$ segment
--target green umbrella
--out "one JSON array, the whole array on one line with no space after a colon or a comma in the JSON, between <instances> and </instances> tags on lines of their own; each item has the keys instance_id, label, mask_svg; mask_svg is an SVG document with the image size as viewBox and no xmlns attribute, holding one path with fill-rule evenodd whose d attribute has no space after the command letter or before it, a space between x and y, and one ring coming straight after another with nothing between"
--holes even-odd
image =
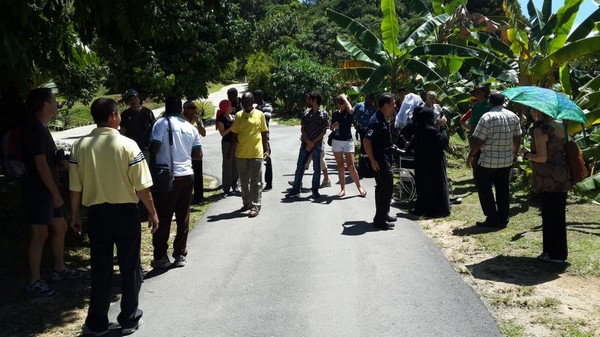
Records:
<instances>
[{"instance_id":1,"label":"green umbrella","mask_svg":"<svg viewBox=\"0 0 600 337\"><path fill-rule=\"evenodd\" d=\"M554 91L550 89L533 86L521 86L505 90L501 93L507 97L510 101L528 106L552 117L556 119L561 119L573 121L584 124L588 122L583 110L575 103L562 93Z\"/></svg>"}]
</instances>

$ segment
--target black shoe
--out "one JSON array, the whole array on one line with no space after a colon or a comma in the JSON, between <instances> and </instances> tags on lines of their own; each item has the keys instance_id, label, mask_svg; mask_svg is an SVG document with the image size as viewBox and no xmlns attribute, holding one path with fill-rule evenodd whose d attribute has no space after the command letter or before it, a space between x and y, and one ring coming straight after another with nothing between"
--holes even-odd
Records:
<instances>
[{"instance_id":1,"label":"black shoe","mask_svg":"<svg viewBox=\"0 0 600 337\"><path fill-rule=\"evenodd\" d=\"M272 185L271 184L267 184L263 189L263 191L271 190L272 189Z\"/></svg>"},{"instance_id":2,"label":"black shoe","mask_svg":"<svg viewBox=\"0 0 600 337\"><path fill-rule=\"evenodd\" d=\"M395 222L397 221L397 217L396 216L388 215L387 216L386 221L389 222Z\"/></svg>"},{"instance_id":3,"label":"black shoe","mask_svg":"<svg viewBox=\"0 0 600 337\"><path fill-rule=\"evenodd\" d=\"M395 227L395 224L386 222L382 223L379 223L375 222L374 225L374 227L380 229L385 229L383 230L389 229Z\"/></svg>"},{"instance_id":4,"label":"black shoe","mask_svg":"<svg viewBox=\"0 0 600 337\"><path fill-rule=\"evenodd\" d=\"M312 198L316 199L321 197L321 194L316 190L312 192Z\"/></svg>"}]
</instances>

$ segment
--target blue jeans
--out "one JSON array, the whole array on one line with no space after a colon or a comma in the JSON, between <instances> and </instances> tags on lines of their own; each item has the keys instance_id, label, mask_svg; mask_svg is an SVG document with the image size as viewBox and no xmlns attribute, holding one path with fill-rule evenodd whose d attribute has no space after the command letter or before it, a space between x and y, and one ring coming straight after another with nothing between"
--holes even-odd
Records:
<instances>
[{"instance_id":1,"label":"blue jeans","mask_svg":"<svg viewBox=\"0 0 600 337\"><path fill-rule=\"evenodd\" d=\"M312 191L318 191L320 183L321 169L320 157L322 149L322 143L318 143L313 147L312 151L306 151L306 144L302 142L299 152L296 171L295 172L294 182L290 194L296 194L300 193L301 184L305 169L305 165L308 160L309 156L312 156L313 166L314 172L312 180Z\"/></svg>"}]
</instances>

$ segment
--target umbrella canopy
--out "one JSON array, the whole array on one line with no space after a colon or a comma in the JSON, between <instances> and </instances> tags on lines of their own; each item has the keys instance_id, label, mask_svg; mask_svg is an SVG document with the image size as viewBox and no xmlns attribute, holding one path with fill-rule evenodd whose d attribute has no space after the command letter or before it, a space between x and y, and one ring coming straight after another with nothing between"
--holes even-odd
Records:
<instances>
[{"instance_id":1,"label":"umbrella canopy","mask_svg":"<svg viewBox=\"0 0 600 337\"><path fill-rule=\"evenodd\" d=\"M585 124L587 123L587 119L582 109L575 103L563 94L550 89L533 86L521 86L505 90L501 93L512 101L533 108L556 119L563 119Z\"/></svg>"}]
</instances>

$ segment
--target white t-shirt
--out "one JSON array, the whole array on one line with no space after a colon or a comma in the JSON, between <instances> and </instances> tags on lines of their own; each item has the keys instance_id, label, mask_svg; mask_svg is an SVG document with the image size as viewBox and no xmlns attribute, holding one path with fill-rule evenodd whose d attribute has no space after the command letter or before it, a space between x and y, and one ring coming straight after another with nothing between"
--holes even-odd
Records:
<instances>
[{"instance_id":1,"label":"white t-shirt","mask_svg":"<svg viewBox=\"0 0 600 337\"><path fill-rule=\"evenodd\" d=\"M151 142L160 145L156 158L157 165L162 166L171 166L171 157L172 155L174 177L182 176L193 175L191 155L193 149L202 147L199 134L196 128L191 124L184 120L181 115L172 115L170 116L161 118L157 120L153 127L151 137ZM167 118L170 120L173 137L173 145L169 151L169 124Z\"/></svg>"}]
</instances>

